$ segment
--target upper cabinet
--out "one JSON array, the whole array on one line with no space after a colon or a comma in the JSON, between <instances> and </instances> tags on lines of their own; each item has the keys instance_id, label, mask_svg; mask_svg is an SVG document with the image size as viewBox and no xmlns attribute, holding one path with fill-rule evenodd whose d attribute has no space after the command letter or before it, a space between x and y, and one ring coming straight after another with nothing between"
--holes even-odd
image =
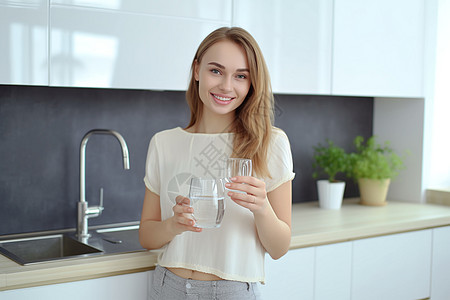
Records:
<instances>
[{"instance_id":1,"label":"upper cabinet","mask_svg":"<svg viewBox=\"0 0 450 300\"><path fill-rule=\"evenodd\" d=\"M369 1L349 0L227 0L223 1L195 0L156 1L140 0L26 0L20 1L0 0L0 37L6 46L0 47L0 84L11 84L168 90L186 90L192 59L199 44L206 35L218 27L234 25L247 29L259 43L270 71L274 93L371 96L412 98L423 97L425 22L426 0Z\"/></svg>"},{"instance_id":2,"label":"upper cabinet","mask_svg":"<svg viewBox=\"0 0 450 300\"><path fill-rule=\"evenodd\" d=\"M9 1L5 0L0 0L0 38L1 42L0 51L0 84L44 85L48 85L48 41L47 37L48 27L48 1L44 0Z\"/></svg>"},{"instance_id":3,"label":"upper cabinet","mask_svg":"<svg viewBox=\"0 0 450 300\"><path fill-rule=\"evenodd\" d=\"M112 0L50 0L52 5L72 7L78 7L102 9L139 14L148 14L164 16L192 18L226 22L230 22L231 18L231 0L219 1L213 5L210 0L182 0L160 1L138 0L128 0L124 1Z\"/></svg>"},{"instance_id":4,"label":"upper cabinet","mask_svg":"<svg viewBox=\"0 0 450 300\"><path fill-rule=\"evenodd\" d=\"M271 0L239 0L234 2L233 13L233 25L243 27L253 35L259 44L265 58L271 75L273 91L277 93L303 94L331 94L331 78L330 74L332 53L332 30L333 0L311 0L289 1L290 2Z\"/></svg>"},{"instance_id":5,"label":"upper cabinet","mask_svg":"<svg viewBox=\"0 0 450 300\"><path fill-rule=\"evenodd\" d=\"M202 39L214 29L223 26L229 26L231 21L231 0L218 2L213 5L206 5L206 1L177 1L178 5L170 6L164 2L128 1L119 3L112 1L73 1L60 0L51 2L50 57L50 86L124 88L170 90L185 90L187 86L190 66L196 50Z\"/></svg>"},{"instance_id":6,"label":"upper cabinet","mask_svg":"<svg viewBox=\"0 0 450 300\"><path fill-rule=\"evenodd\" d=\"M424 30L425 26L424 0L372 1L348 0L300 0L296 1L254 0L235 0L233 12L233 23L246 29L253 34L261 47L267 62L272 78L273 92L284 93L400 97L423 97Z\"/></svg>"},{"instance_id":7,"label":"upper cabinet","mask_svg":"<svg viewBox=\"0 0 450 300\"><path fill-rule=\"evenodd\" d=\"M333 63L332 72L332 95L352 95L398 97L423 97L424 34L425 28L425 0L399 0L395 1L385 0L370 1L350 0L335 0L334 9Z\"/></svg>"}]
</instances>

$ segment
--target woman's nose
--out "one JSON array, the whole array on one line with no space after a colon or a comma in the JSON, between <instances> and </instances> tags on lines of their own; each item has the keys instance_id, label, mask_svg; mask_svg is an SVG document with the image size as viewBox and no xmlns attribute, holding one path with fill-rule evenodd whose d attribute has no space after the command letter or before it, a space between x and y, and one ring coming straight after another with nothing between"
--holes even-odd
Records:
<instances>
[{"instance_id":1,"label":"woman's nose","mask_svg":"<svg viewBox=\"0 0 450 300\"><path fill-rule=\"evenodd\" d=\"M222 90L227 91L231 91L232 89L232 78L229 76L223 76L222 79L221 86L220 86Z\"/></svg>"}]
</instances>

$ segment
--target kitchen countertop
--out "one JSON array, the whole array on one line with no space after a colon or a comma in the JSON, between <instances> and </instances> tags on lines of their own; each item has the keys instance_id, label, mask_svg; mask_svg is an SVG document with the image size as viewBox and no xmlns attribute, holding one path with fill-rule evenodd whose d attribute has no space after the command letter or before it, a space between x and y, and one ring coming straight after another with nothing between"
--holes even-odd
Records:
<instances>
[{"instance_id":1,"label":"kitchen countertop","mask_svg":"<svg viewBox=\"0 0 450 300\"><path fill-rule=\"evenodd\" d=\"M416 204L390 201L383 207L373 207L358 205L358 199L345 199L341 210L328 210L320 209L317 202L312 202L293 205L292 218L292 232L291 249L302 248L354 240L371 237L450 225L450 207L431 204ZM20 265L0 254L0 291L5 290L82 280L152 270L155 265L158 251L139 251L132 253L108 255L42 263L25 266Z\"/></svg>"},{"instance_id":2,"label":"kitchen countertop","mask_svg":"<svg viewBox=\"0 0 450 300\"><path fill-rule=\"evenodd\" d=\"M341 210L328 210L320 209L317 202L293 205L292 214L292 232L291 249L322 245L354 240L365 238L411 231L450 225L450 207L432 204L422 204L388 201L387 205L378 207L372 206L358 205L359 199L345 199Z\"/></svg>"}]
</instances>

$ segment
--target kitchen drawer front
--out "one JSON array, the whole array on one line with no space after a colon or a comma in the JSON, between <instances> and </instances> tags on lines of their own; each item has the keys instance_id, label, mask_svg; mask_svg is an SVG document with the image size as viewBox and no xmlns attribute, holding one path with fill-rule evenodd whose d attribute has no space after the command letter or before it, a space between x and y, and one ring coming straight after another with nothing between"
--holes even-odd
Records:
<instances>
[{"instance_id":1,"label":"kitchen drawer front","mask_svg":"<svg viewBox=\"0 0 450 300\"><path fill-rule=\"evenodd\" d=\"M406 299L424 299L430 296L431 261L432 245L432 230L417 231L397 234L354 241L353 250L352 275L352 299L362 299L366 300L375 299L393 300Z\"/></svg>"},{"instance_id":2,"label":"kitchen drawer front","mask_svg":"<svg viewBox=\"0 0 450 300\"><path fill-rule=\"evenodd\" d=\"M68 300L76 300L80 299L87 300L99 300L103 299L116 300L126 299L141 300L146 300L149 292L149 282L151 282L153 271L134 273L130 274L107 277L95 279L48 285L14 290L0 291L0 300L23 300L36 299L57 300L61 299Z\"/></svg>"},{"instance_id":3,"label":"kitchen drawer front","mask_svg":"<svg viewBox=\"0 0 450 300\"><path fill-rule=\"evenodd\" d=\"M264 299L281 299L285 300L306 299L313 299L314 291L314 268L315 248L309 248L297 249L291 250L278 260L274 260L266 253L265 264L266 284L260 286L261 293Z\"/></svg>"},{"instance_id":4,"label":"kitchen drawer front","mask_svg":"<svg viewBox=\"0 0 450 300\"><path fill-rule=\"evenodd\" d=\"M432 272L431 295L431 299L436 300L448 300L450 293L450 286L448 285L448 281L450 277L450 226L433 229L433 243Z\"/></svg>"}]
</instances>

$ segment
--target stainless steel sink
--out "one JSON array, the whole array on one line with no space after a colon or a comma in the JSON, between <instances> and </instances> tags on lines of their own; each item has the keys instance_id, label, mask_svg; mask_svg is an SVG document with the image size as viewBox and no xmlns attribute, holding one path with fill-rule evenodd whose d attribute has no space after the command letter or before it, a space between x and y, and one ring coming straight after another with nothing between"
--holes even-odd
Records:
<instances>
[{"instance_id":1,"label":"stainless steel sink","mask_svg":"<svg viewBox=\"0 0 450 300\"><path fill-rule=\"evenodd\" d=\"M54 235L40 236L7 240L0 240L0 253L1 253L20 264L25 265L42 262L70 258L88 256L102 253L102 251L78 241L64 234L56 234Z\"/></svg>"},{"instance_id":2,"label":"stainless steel sink","mask_svg":"<svg viewBox=\"0 0 450 300\"><path fill-rule=\"evenodd\" d=\"M119 244L125 242L129 243L138 248L141 248L139 240L139 226L128 226L124 227L121 227L101 229L95 231L100 234L104 240L114 243Z\"/></svg>"},{"instance_id":3,"label":"stainless steel sink","mask_svg":"<svg viewBox=\"0 0 450 300\"><path fill-rule=\"evenodd\" d=\"M125 227L120 227L103 229L99 229L95 231L88 243L94 247L98 247L102 249L107 253L122 253L140 251L144 251L139 241L139 226L127 226ZM95 242L102 239L101 247Z\"/></svg>"},{"instance_id":4,"label":"stainless steel sink","mask_svg":"<svg viewBox=\"0 0 450 300\"><path fill-rule=\"evenodd\" d=\"M133 225L131 226L121 226L92 230L89 238L85 238L78 240L74 233L58 233L50 235L44 233L28 234L24 236L19 235L2 240L0 238L0 253L15 261L20 264L25 265L71 258L78 258L99 255L106 255L126 253L142 251L147 251L140 245L139 238L139 225Z\"/></svg>"}]
</instances>

